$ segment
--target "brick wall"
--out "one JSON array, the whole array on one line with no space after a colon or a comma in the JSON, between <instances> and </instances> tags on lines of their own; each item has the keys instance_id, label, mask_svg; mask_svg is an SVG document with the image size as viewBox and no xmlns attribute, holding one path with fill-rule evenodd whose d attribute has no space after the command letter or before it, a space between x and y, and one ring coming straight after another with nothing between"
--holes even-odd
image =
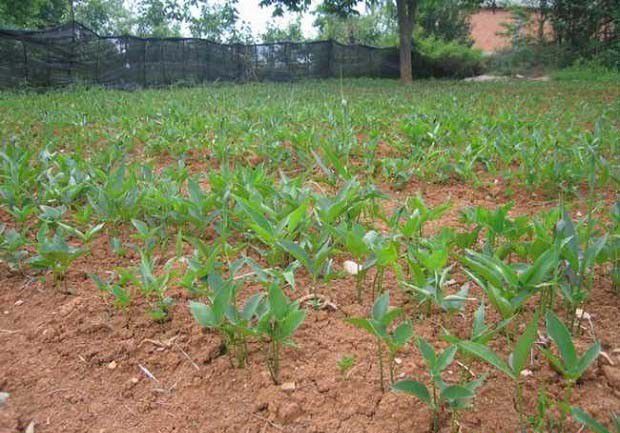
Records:
<instances>
[{"instance_id":1,"label":"brick wall","mask_svg":"<svg viewBox=\"0 0 620 433\"><path fill-rule=\"evenodd\" d=\"M510 46L512 42L510 37L502 36L497 34L506 30L500 23L510 22L513 18L512 13L504 9L482 9L471 16L471 34L474 41L474 47L489 53L497 51ZM526 34L530 36L535 36L538 30L535 20L526 30ZM551 31L550 25L545 25L545 34L549 35Z\"/></svg>"},{"instance_id":2,"label":"brick wall","mask_svg":"<svg viewBox=\"0 0 620 433\"><path fill-rule=\"evenodd\" d=\"M511 15L509 11L497 9L495 10L483 9L475 13L471 17L471 34L474 41L474 47L482 50L485 52L493 52L501 49L510 46L510 40L497 34L503 30L501 23L511 21Z\"/></svg>"}]
</instances>

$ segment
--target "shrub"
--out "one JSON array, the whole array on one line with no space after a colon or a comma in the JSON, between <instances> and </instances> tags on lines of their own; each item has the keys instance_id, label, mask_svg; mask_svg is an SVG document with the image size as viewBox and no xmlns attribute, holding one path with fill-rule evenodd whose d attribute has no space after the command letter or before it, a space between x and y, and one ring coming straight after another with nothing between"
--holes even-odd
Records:
<instances>
[{"instance_id":1,"label":"shrub","mask_svg":"<svg viewBox=\"0 0 620 433\"><path fill-rule=\"evenodd\" d=\"M569 66L573 58L570 52L564 48L556 45L544 45L532 43L509 48L496 53L488 59L489 68L494 74L509 75L514 75L518 74L527 75L534 71L539 71L552 70Z\"/></svg>"},{"instance_id":2,"label":"shrub","mask_svg":"<svg viewBox=\"0 0 620 433\"><path fill-rule=\"evenodd\" d=\"M570 67L556 71L552 75L553 79L563 81L583 81L606 82L620 82L620 70L615 70L595 61L585 61L579 60Z\"/></svg>"},{"instance_id":3,"label":"shrub","mask_svg":"<svg viewBox=\"0 0 620 433\"><path fill-rule=\"evenodd\" d=\"M620 67L620 44L611 44L601 49L593 49L591 53L586 56L567 46L562 46L555 44L545 44L532 43L507 49L494 54L488 61L488 67L493 73L505 75L513 75L520 74L527 75L534 71L558 71L553 73L554 79L571 80L605 81L603 82L617 81Z\"/></svg>"},{"instance_id":4,"label":"shrub","mask_svg":"<svg viewBox=\"0 0 620 433\"><path fill-rule=\"evenodd\" d=\"M484 57L481 51L458 43L453 41L447 42L434 37L418 37L415 42L414 67L418 77L422 78L433 77L440 77L461 78L480 74L484 69Z\"/></svg>"}]
</instances>

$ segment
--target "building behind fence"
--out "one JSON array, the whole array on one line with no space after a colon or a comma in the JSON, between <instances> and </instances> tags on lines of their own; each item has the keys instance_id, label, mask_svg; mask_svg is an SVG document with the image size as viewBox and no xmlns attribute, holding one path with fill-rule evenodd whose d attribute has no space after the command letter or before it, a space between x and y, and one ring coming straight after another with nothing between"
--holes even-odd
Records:
<instances>
[{"instance_id":1,"label":"building behind fence","mask_svg":"<svg viewBox=\"0 0 620 433\"><path fill-rule=\"evenodd\" d=\"M100 36L79 23L69 23L52 29L37 31L0 30L0 88L35 87L53 87L77 83L96 84L115 87L142 87L166 85L176 83L197 83L221 80L261 80L278 81L311 78L350 77L397 77L399 73L399 57L397 48L379 48L357 45L348 46L332 41L294 43L288 42L246 45L238 44L220 44L206 40L190 38L139 38L131 36Z\"/></svg>"}]
</instances>

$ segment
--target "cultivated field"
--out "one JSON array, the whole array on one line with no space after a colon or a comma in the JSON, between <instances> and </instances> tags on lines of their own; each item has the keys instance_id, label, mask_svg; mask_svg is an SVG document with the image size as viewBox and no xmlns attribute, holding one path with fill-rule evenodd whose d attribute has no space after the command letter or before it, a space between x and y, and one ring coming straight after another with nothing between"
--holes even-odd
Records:
<instances>
[{"instance_id":1,"label":"cultivated field","mask_svg":"<svg viewBox=\"0 0 620 433\"><path fill-rule=\"evenodd\" d=\"M620 88L609 84L574 82L471 83L426 80L407 87L389 80L338 80L289 84L222 85L129 92L96 89L0 94L0 260L0 391L10 394L0 406L0 432L129 432L323 432L378 433L435 431L485 433L607 431L614 432L612 415L620 410L620 208L617 202L620 171Z\"/></svg>"}]
</instances>

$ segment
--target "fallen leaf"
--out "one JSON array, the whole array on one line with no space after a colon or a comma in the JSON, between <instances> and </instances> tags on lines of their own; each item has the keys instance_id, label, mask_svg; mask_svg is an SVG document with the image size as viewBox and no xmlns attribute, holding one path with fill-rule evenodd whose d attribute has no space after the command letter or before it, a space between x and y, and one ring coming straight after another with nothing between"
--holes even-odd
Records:
<instances>
[{"instance_id":1,"label":"fallen leaf","mask_svg":"<svg viewBox=\"0 0 620 433\"><path fill-rule=\"evenodd\" d=\"M590 321L592 318L592 316L587 312L579 308L577 308L576 311L576 315L578 318Z\"/></svg>"},{"instance_id":2,"label":"fallen leaf","mask_svg":"<svg viewBox=\"0 0 620 433\"><path fill-rule=\"evenodd\" d=\"M611 357L606 353L607 352L602 351L600 353L601 358L605 359L609 365L614 366L615 364Z\"/></svg>"}]
</instances>

